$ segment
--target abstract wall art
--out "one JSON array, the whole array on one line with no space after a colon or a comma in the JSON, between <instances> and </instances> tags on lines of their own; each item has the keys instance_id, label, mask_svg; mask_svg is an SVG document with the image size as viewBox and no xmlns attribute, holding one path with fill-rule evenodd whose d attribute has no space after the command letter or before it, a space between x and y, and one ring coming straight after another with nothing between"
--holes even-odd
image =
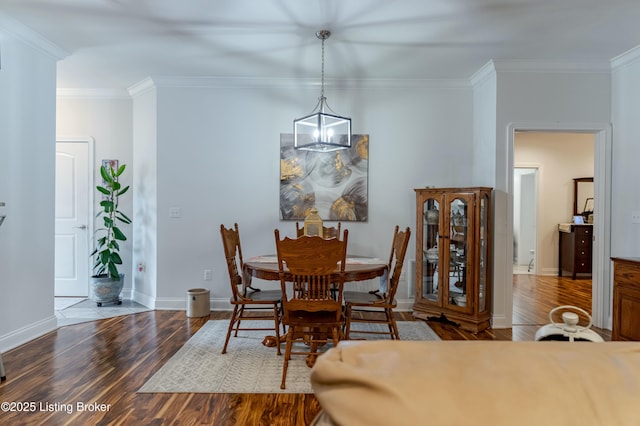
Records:
<instances>
[{"instance_id":1,"label":"abstract wall art","mask_svg":"<svg viewBox=\"0 0 640 426\"><path fill-rule=\"evenodd\" d=\"M303 220L312 208L316 207L321 218L330 221L368 221L368 179L369 135L352 135L352 148L329 152L312 152L293 149L293 134L281 134L280 155L280 220Z\"/></svg>"}]
</instances>

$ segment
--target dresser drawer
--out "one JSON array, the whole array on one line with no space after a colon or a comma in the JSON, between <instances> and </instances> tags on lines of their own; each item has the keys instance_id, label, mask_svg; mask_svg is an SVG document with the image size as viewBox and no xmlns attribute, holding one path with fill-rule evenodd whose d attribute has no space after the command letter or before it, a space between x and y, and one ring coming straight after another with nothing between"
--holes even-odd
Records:
<instances>
[{"instance_id":1,"label":"dresser drawer","mask_svg":"<svg viewBox=\"0 0 640 426\"><path fill-rule=\"evenodd\" d=\"M576 226L575 225L574 230L576 237L584 237L591 238L592 236L592 228L591 226L585 227L580 226Z\"/></svg>"},{"instance_id":2,"label":"dresser drawer","mask_svg":"<svg viewBox=\"0 0 640 426\"><path fill-rule=\"evenodd\" d=\"M592 271L592 263L591 258L576 258L574 266L574 269L576 273L591 273Z\"/></svg>"}]
</instances>

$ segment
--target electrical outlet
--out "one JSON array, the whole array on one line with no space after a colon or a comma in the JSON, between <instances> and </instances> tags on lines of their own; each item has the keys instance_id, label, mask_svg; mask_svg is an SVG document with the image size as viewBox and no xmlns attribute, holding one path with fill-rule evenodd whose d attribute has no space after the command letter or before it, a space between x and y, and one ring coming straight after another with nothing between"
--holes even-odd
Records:
<instances>
[{"instance_id":1,"label":"electrical outlet","mask_svg":"<svg viewBox=\"0 0 640 426\"><path fill-rule=\"evenodd\" d=\"M205 281L209 281L212 280L212 270L210 269L205 269L204 272L204 279Z\"/></svg>"},{"instance_id":2,"label":"electrical outlet","mask_svg":"<svg viewBox=\"0 0 640 426\"><path fill-rule=\"evenodd\" d=\"M631 220L632 224L640 224L640 211L632 211Z\"/></svg>"},{"instance_id":3,"label":"electrical outlet","mask_svg":"<svg viewBox=\"0 0 640 426\"><path fill-rule=\"evenodd\" d=\"M181 208L179 207L170 207L169 212L169 217L172 218L180 218L181 216Z\"/></svg>"}]
</instances>

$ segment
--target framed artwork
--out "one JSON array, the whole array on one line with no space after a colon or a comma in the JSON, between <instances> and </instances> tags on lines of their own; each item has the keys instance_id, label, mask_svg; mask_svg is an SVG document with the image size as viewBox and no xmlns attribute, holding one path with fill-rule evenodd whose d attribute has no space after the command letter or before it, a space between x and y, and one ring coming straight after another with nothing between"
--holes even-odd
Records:
<instances>
[{"instance_id":1,"label":"framed artwork","mask_svg":"<svg viewBox=\"0 0 640 426\"><path fill-rule=\"evenodd\" d=\"M293 134L280 134L280 220L303 220L315 206L321 218L327 221L357 221L362 222L368 220L368 173L369 135L352 135L352 148L328 152L316 152L296 150L293 147Z\"/></svg>"},{"instance_id":2,"label":"framed artwork","mask_svg":"<svg viewBox=\"0 0 640 426\"><path fill-rule=\"evenodd\" d=\"M112 168L116 170L118 169L119 163L117 159L103 159L102 162L102 166L106 167L107 169L111 167Z\"/></svg>"}]
</instances>

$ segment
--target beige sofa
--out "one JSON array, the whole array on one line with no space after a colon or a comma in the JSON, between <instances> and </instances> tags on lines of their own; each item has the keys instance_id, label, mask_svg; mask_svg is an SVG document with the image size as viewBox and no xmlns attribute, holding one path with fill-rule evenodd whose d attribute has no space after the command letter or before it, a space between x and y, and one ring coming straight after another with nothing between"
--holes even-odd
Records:
<instances>
[{"instance_id":1,"label":"beige sofa","mask_svg":"<svg viewBox=\"0 0 640 426\"><path fill-rule=\"evenodd\" d=\"M365 342L341 342L339 346L319 357L311 373L311 384L323 410L315 420L315 425L347 425L351 426L394 425L545 425L616 425L640 425L640 343L628 342L526 342L458 341L419 342L405 341L369 341Z\"/></svg>"}]
</instances>

